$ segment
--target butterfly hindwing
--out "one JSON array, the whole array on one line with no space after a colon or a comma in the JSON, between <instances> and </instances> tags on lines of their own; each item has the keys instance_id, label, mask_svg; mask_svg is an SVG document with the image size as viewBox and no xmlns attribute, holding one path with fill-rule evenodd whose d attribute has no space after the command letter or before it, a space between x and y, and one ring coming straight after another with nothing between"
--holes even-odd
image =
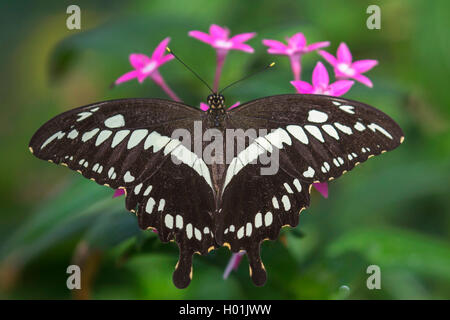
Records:
<instances>
[{"instance_id":1,"label":"butterfly hindwing","mask_svg":"<svg viewBox=\"0 0 450 320\"><path fill-rule=\"evenodd\" d=\"M291 176L281 169L274 175L261 175L261 164L249 164L242 169L236 177L232 179L222 198L223 202L221 212L217 214L216 227L216 237L219 244L229 246L233 252L245 250L249 259L250 271L253 282L257 285L263 285L266 280L266 272L260 256L260 245L263 240L274 240L278 237L280 230L284 225L294 227L298 225L300 211L309 206L309 184L295 177Z\"/></svg>"},{"instance_id":2,"label":"butterfly hindwing","mask_svg":"<svg viewBox=\"0 0 450 320\"><path fill-rule=\"evenodd\" d=\"M205 255L217 246L214 237L213 213L215 209L214 196L210 187L204 182L203 178L185 164L176 165L169 159L162 165L157 174L153 175L127 192L127 206L132 204L136 208L139 225L142 229L153 229L157 231L161 241L165 242L173 240L179 245L180 256L173 277L174 284L180 288L186 287L190 282L192 275L192 257L194 253Z\"/></svg>"}]
</instances>

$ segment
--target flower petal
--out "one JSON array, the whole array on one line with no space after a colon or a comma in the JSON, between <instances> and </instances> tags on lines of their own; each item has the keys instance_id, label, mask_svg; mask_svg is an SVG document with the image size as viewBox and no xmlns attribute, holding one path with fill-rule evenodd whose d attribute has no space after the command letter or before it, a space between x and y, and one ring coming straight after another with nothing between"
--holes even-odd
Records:
<instances>
[{"instance_id":1,"label":"flower petal","mask_svg":"<svg viewBox=\"0 0 450 320\"><path fill-rule=\"evenodd\" d=\"M205 103L201 102L200 105L200 109L203 111L207 111L209 109L209 105Z\"/></svg>"},{"instance_id":2,"label":"flower petal","mask_svg":"<svg viewBox=\"0 0 450 320\"><path fill-rule=\"evenodd\" d=\"M363 73L371 69L378 64L378 61L376 60L372 60L366 59L368 60L359 60L355 62L352 64L352 68L357 72L355 73Z\"/></svg>"},{"instance_id":3,"label":"flower petal","mask_svg":"<svg viewBox=\"0 0 450 320\"><path fill-rule=\"evenodd\" d=\"M314 89L312 85L307 82L303 81L291 81L291 83L296 89L298 93L303 94L312 94L314 91Z\"/></svg>"},{"instance_id":4,"label":"flower petal","mask_svg":"<svg viewBox=\"0 0 450 320\"><path fill-rule=\"evenodd\" d=\"M243 252L239 252L236 254L237 256L234 262L233 269L233 270L237 270L241 261L243 256L244 256L245 253Z\"/></svg>"},{"instance_id":5,"label":"flower petal","mask_svg":"<svg viewBox=\"0 0 450 320\"><path fill-rule=\"evenodd\" d=\"M316 50L322 48L327 47L331 44L330 43L329 41L322 41L324 42L319 42L308 45L306 49L308 52Z\"/></svg>"},{"instance_id":6,"label":"flower petal","mask_svg":"<svg viewBox=\"0 0 450 320\"><path fill-rule=\"evenodd\" d=\"M339 62L342 62L350 64L352 61L352 56L350 51L347 45L343 42L339 45L337 52L337 58Z\"/></svg>"},{"instance_id":7,"label":"flower petal","mask_svg":"<svg viewBox=\"0 0 450 320\"><path fill-rule=\"evenodd\" d=\"M223 279L227 279L232 270L237 270L237 269L242 258L245 253L243 252L238 252L236 253L232 253L232 255L227 265L223 275Z\"/></svg>"},{"instance_id":8,"label":"flower petal","mask_svg":"<svg viewBox=\"0 0 450 320\"><path fill-rule=\"evenodd\" d=\"M367 86L371 88L373 87L373 84L371 80L365 76L360 74L355 74L357 75L352 76L352 78L359 82L360 82Z\"/></svg>"},{"instance_id":9,"label":"flower petal","mask_svg":"<svg viewBox=\"0 0 450 320\"><path fill-rule=\"evenodd\" d=\"M319 190L319 192L324 198L328 198L328 184L326 183L313 183L313 185L318 192Z\"/></svg>"},{"instance_id":10,"label":"flower petal","mask_svg":"<svg viewBox=\"0 0 450 320\"><path fill-rule=\"evenodd\" d=\"M302 50L306 45L306 39L303 33L297 33L292 36L292 37L287 39L289 47L299 50Z\"/></svg>"},{"instance_id":11,"label":"flower petal","mask_svg":"<svg viewBox=\"0 0 450 320\"><path fill-rule=\"evenodd\" d=\"M231 49L236 50L245 51L243 52L253 53L254 51L254 49L250 46L246 44L242 44L238 43L239 44L233 44L231 48Z\"/></svg>"},{"instance_id":12,"label":"flower petal","mask_svg":"<svg viewBox=\"0 0 450 320\"><path fill-rule=\"evenodd\" d=\"M232 109L240 105L240 102L239 101L235 103L228 108L228 110Z\"/></svg>"},{"instance_id":13,"label":"flower petal","mask_svg":"<svg viewBox=\"0 0 450 320\"><path fill-rule=\"evenodd\" d=\"M161 58L158 62L158 67L164 64L169 61L173 60L174 58L175 57L171 54L168 54Z\"/></svg>"},{"instance_id":14,"label":"flower petal","mask_svg":"<svg viewBox=\"0 0 450 320\"><path fill-rule=\"evenodd\" d=\"M139 72L135 70L128 72L121 76L116 80L114 81L115 85L118 85L122 83L138 77Z\"/></svg>"},{"instance_id":15,"label":"flower petal","mask_svg":"<svg viewBox=\"0 0 450 320\"><path fill-rule=\"evenodd\" d=\"M331 92L330 95L335 96L340 96L348 92L354 83L354 81L348 80L339 80L335 82L331 84L330 84L329 88Z\"/></svg>"},{"instance_id":16,"label":"flower petal","mask_svg":"<svg viewBox=\"0 0 450 320\"><path fill-rule=\"evenodd\" d=\"M144 68L147 64L151 62L151 59L147 56L143 54L130 54L129 57L130 64L136 69L140 69Z\"/></svg>"},{"instance_id":17,"label":"flower petal","mask_svg":"<svg viewBox=\"0 0 450 320\"><path fill-rule=\"evenodd\" d=\"M242 43L247 41L256 36L256 33L252 32L253 33L244 33L233 36L230 40L231 41L234 43Z\"/></svg>"},{"instance_id":18,"label":"flower petal","mask_svg":"<svg viewBox=\"0 0 450 320\"><path fill-rule=\"evenodd\" d=\"M150 75L153 75L153 72L149 73L144 73L138 72L137 78L139 83L142 83L145 79L147 77Z\"/></svg>"},{"instance_id":19,"label":"flower petal","mask_svg":"<svg viewBox=\"0 0 450 320\"><path fill-rule=\"evenodd\" d=\"M210 27L209 32L212 39L213 40L224 40L228 39L229 31L227 28L223 28L217 25L213 24Z\"/></svg>"},{"instance_id":20,"label":"flower petal","mask_svg":"<svg viewBox=\"0 0 450 320\"><path fill-rule=\"evenodd\" d=\"M124 189L120 189L122 188L118 189L117 189L114 191L113 198L121 196L125 194L125 193Z\"/></svg>"},{"instance_id":21,"label":"flower petal","mask_svg":"<svg viewBox=\"0 0 450 320\"><path fill-rule=\"evenodd\" d=\"M266 51L270 54L281 55L289 55L286 50L273 49L270 48Z\"/></svg>"},{"instance_id":22,"label":"flower petal","mask_svg":"<svg viewBox=\"0 0 450 320\"><path fill-rule=\"evenodd\" d=\"M161 41L160 43L156 48L153 53L151 59L156 61L158 62L162 57L163 59L164 54L166 51L166 49L170 41L170 37L168 37Z\"/></svg>"},{"instance_id":23,"label":"flower petal","mask_svg":"<svg viewBox=\"0 0 450 320\"><path fill-rule=\"evenodd\" d=\"M211 45L213 42L213 41L209 35L203 32L199 31L190 31L188 34L188 35L201 41L207 43Z\"/></svg>"},{"instance_id":24,"label":"flower petal","mask_svg":"<svg viewBox=\"0 0 450 320\"><path fill-rule=\"evenodd\" d=\"M327 71L324 65L320 62L319 61L313 71L312 79L312 83L315 88L319 87L323 87L325 88L328 86L329 82L329 76Z\"/></svg>"},{"instance_id":25,"label":"flower petal","mask_svg":"<svg viewBox=\"0 0 450 320\"><path fill-rule=\"evenodd\" d=\"M319 53L324 59L334 67L336 67L338 63L336 58L331 54L325 51L321 50L320 49Z\"/></svg>"},{"instance_id":26,"label":"flower petal","mask_svg":"<svg viewBox=\"0 0 450 320\"><path fill-rule=\"evenodd\" d=\"M268 49L268 53L273 54L287 54L287 46L281 42L276 40L264 39L262 42L264 45L269 47Z\"/></svg>"}]
</instances>

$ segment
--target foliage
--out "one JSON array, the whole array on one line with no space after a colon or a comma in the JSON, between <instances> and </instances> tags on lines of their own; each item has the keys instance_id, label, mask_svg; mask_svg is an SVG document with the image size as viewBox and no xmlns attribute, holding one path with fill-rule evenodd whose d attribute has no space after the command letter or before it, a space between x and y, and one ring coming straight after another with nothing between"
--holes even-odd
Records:
<instances>
[{"instance_id":1,"label":"foliage","mask_svg":"<svg viewBox=\"0 0 450 320\"><path fill-rule=\"evenodd\" d=\"M450 203L448 195L450 176L449 152L450 136L448 128L450 97L447 86L450 68L447 13L450 5L443 0L433 2L397 0L381 2L382 30L368 30L365 24L368 1L257 1L229 1L225 2L193 0L182 6L175 0L136 1L78 1L82 11L82 28L80 32L66 30L66 3L58 2L43 4L19 1L0 4L0 20L15 28L3 29L0 38L3 48L0 54L2 104L0 122L2 156L1 162L0 271L0 298L55 298L220 299L364 299L450 299ZM334 53L341 41L346 41L356 58L376 58L380 63L370 74L374 89L355 83L346 97L366 102L377 107L393 117L405 131L406 141L398 150L370 160L330 185L330 197L326 200L313 192L311 207L301 214L299 226L294 230L284 229L279 241L264 243L262 253L268 273L266 287L256 288L250 282L245 257L237 271L224 281L221 276L231 253L224 247L206 257L195 256L194 280L186 290L178 290L171 284L171 275L178 256L175 244L161 244L154 233L139 230L134 216L125 210L122 198L112 199L112 191L88 181L65 169L34 159L25 147L34 131L52 116L70 108L102 100L125 97L165 97L164 92L152 82L128 83L109 90L110 83L129 70L128 54L134 51L149 54L165 36L171 36L171 48L211 84L214 77L215 51L187 36L188 30L207 30L211 23L228 26L235 33L257 31L257 36L247 42L256 49L253 55L230 52L222 72L221 84L226 84L259 69L275 58L276 68L227 91L227 102L244 101L268 95L294 92L288 59L269 56L261 42L263 38L282 40L297 32L303 32L311 43L326 39L332 43L327 51ZM207 92L203 85L178 63L173 62L160 67L166 81L182 100L193 105L205 100ZM92 275L82 292L70 292L66 287L66 267L75 261L91 267ZM366 269L369 264L378 264L382 271L382 290L368 290ZM303 73L308 80L319 55L311 53L303 57Z\"/></svg>"}]
</instances>

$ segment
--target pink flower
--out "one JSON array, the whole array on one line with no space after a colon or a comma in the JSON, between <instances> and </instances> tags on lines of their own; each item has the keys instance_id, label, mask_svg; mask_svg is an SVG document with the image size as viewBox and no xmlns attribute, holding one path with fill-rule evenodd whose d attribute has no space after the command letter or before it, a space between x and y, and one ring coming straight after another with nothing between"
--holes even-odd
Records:
<instances>
[{"instance_id":1,"label":"pink flower","mask_svg":"<svg viewBox=\"0 0 450 320\"><path fill-rule=\"evenodd\" d=\"M291 84L297 89L298 93L305 94L321 94L333 96L340 96L348 92L354 83L354 81L348 80L339 80L331 84L329 82L329 76L327 70L321 62L318 62L315 67L313 71L312 80L312 85L307 82L303 81L291 81Z\"/></svg>"},{"instance_id":2,"label":"pink flower","mask_svg":"<svg viewBox=\"0 0 450 320\"><path fill-rule=\"evenodd\" d=\"M325 47L329 46L330 43L327 41L314 43L309 45L306 44L306 39L303 33L295 33L291 38L287 38L287 45L279 41L275 40L264 39L263 44L269 47L268 52L269 54L286 55L290 58L292 70L294 75L294 80L300 80L301 70L301 58L303 54Z\"/></svg>"},{"instance_id":3,"label":"pink flower","mask_svg":"<svg viewBox=\"0 0 450 320\"><path fill-rule=\"evenodd\" d=\"M361 74L368 71L378 64L378 60L359 60L352 63L352 55L347 45L343 41L339 46L337 52L337 57L335 57L326 51L320 50L319 53L322 57L334 67L335 74L337 78L346 79L351 78L362 83L368 87L372 87L373 85L370 79Z\"/></svg>"},{"instance_id":4,"label":"pink flower","mask_svg":"<svg viewBox=\"0 0 450 320\"><path fill-rule=\"evenodd\" d=\"M242 252L234 253L232 253L232 256L229 261L227 267L226 267L223 275L223 279L227 279L232 270L237 270L240 263L245 252L243 250Z\"/></svg>"},{"instance_id":5,"label":"pink flower","mask_svg":"<svg viewBox=\"0 0 450 320\"><path fill-rule=\"evenodd\" d=\"M250 46L244 43L245 42L254 37L257 33L247 33L239 34L229 38L229 31L227 28L223 28L217 25L211 25L209 30L209 34L199 31L191 31L187 34L192 37L211 45L214 48L220 50L239 50L250 53L254 53L254 49Z\"/></svg>"},{"instance_id":6,"label":"pink flower","mask_svg":"<svg viewBox=\"0 0 450 320\"><path fill-rule=\"evenodd\" d=\"M325 183L313 183L314 188L325 198L328 198L328 185L325 181Z\"/></svg>"},{"instance_id":7,"label":"pink flower","mask_svg":"<svg viewBox=\"0 0 450 320\"><path fill-rule=\"evenodd\" d=\"M206 111L210 108L209 107L206 103L201 102L200 104L200 108L202 111ZM235 103L228 108L228 110L232 109L240 105L240 102L239 101Z\"/></svg>"},{"instance_id":8,"label":"pink flower","mask_svg":"<svg viewBox=\"0 0 450 320\"><path fill-rule=\"evenodd\" d=\"M175 57L171 55L165 55L167 45L170 41L170 38L165 38L155 49L151 57L141 54L134 53L129 56L130 63L135 70L126 73L117 79L114 83L116 85L129 81L136 78L141 84L148 76L169 95L174 101L181 101L172 90L167 86L159 72L158 68Z\"/></svg>"},{"instance_id":9,"label":"pink flower","mask_svg":"<svg viewBox=\"0 0 450 320\"><path fill-rule=\"evenodd\" d=\"M123 195L125 195L125 193L124 189L123 189L119 188L121 189L117 189L114 191L113 198L119 197Z\"/></svg>"},{"instance_id":10,"label":"pink flower","mask_svg":"<svg viewBox=\"0 0 450 320\"><path fill-rule=\"evenodd\" d=\"M213 89L217 92L222 69L227 54L229 50L238 50L250 53L254 52L254 48L244 43L256 35L256 33L242 33L229 38L229 30L214 24L212 24L209 30L209 34L199 31L189 31L189 36L193 37L212 46L212 47L216 49L217 59L217 64Z\"/></svg>"}]
</instances>

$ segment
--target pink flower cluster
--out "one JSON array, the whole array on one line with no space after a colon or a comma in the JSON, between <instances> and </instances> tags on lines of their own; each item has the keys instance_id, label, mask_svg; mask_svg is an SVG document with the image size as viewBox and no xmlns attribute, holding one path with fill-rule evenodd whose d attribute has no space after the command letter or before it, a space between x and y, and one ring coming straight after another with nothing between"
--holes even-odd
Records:
<instances>
[{"instance_id":1,"label":"pink flower cluster","mask_svg":"<svg viewBox=\"0 0 450 320\"><path fill-rule=\"evenodd\" d=\"M170 38L165 38L155 49L151 57L149 57L143 54L137 53L130 54L129 59L130 63L134 70L126 73L118 78L113 84L118 85L122 83L136 78L141 83L148 77L150 78L167 93L167 95L176 101L182 101L177 96L166 84L164 80L158 71L159 67L168 62L174 58L172 55L165 55L166 48L170 41Z\"/></svg>"},{"instance_id":2,"label":"pink flower cluster","mask_svg":"<svg viewBox=\"0 0 450 320\"><path fill-rule=\"evenodd\" d=\"M265 39L261 42L268 47L267 51L269 54L287 56L289 59L294 79L291 83L299 94L320 94L334 96L341 96L349 91L356 81L369 87L373 86L371 80L363 74L378 64L378 60L362 60L354 61L348 46L343 41L338 47L336 57L321 49L330 46L330 41L317 42L308 45L304 33L297 33L290 37L286 38L286 44L277 40ZM245 43L256 36L254 32L238 34L231 37L229 29L214 24L209 27L209 33L198 31L190 31L188 35L209 45L216 50L216 69L213 90L218 91L222 70L227 56L230 50L242 51L248 53L253 53L254 49ZM150 57L143 54L130 54L129 59L133 70L124 74L115 81L116 85L136 78L141 84L146 78L152 79L171 98L176 101L181 101L165 82L157 69L174 58L171 54L164 55L171 38L165 38L156 48ZM318 52L321 57L333 67L336 82L331 83L327 69L322 62L317 62L312 74L312 83L301 80L302 65L301 60L303 55L314 51ZM237 269L243 253L234 253L224 273L224 278L227 278L230 272ZM328 197L328 183L313 183L314 187L326 198ZM125 194L123 189L119 189L114 193L115 197ZM204 111L208 110L209 106L202 102L199 108ZM241 103L237 102L229 107L229 109L236 107Z\"/></svg>"}]
</instances>

